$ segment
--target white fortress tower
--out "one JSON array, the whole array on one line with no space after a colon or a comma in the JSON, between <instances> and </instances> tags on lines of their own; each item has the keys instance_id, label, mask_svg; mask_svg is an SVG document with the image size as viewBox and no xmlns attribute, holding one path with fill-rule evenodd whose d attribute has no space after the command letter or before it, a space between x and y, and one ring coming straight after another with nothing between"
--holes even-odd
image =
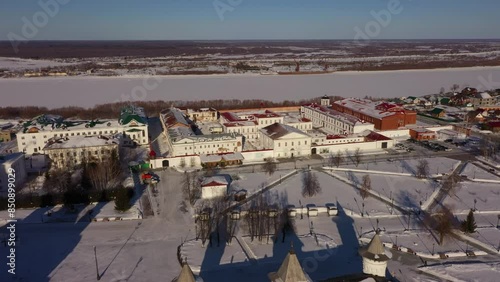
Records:
<instances>
[{"instance_id":1,"label":"white fortress tower","mask_svg":"<svg viewBox=\"0 0 500 282\"><path fill-rule=\"evenodd\" d=\"M362 248L358 251L363 258L363 273L370 275L381 277L386 277L387 261L391 259L392 253L384 248L380 239L378 232L377 232L367 247Z\"/></svg>"},{"instance_id":2,"label":"white fortress tower","mask_svg":"<svg viewBox=\"0 0 500 282\"><path fill-rule=\"evenodd\" d=\"M322 106L326 106L329 107L331 105L330 98L326 95L324 95L321 99L321 104Z\"/></svg>"}]
</instances>

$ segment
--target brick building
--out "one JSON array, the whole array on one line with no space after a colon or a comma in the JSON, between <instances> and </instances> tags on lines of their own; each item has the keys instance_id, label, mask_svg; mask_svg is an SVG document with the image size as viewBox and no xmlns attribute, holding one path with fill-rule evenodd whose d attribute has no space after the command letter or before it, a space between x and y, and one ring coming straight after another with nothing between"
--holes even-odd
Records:
<instances>
[{"instance_id":1,"label":"brick building","mask_svg":"<svg viewBox=\"0 0 500 282\"><path fill-rule=\"evenodd\" d=\"M393 130L408 125L416 124L416 119L417 115L415 111L409 111L396 104L385 102L374 102L370 100L353 98L349 98L337 101L332 104L332 108L337 111L354 116L363 121L373 123L376 129L381 130Z\"/></svg>"}]
</instances>

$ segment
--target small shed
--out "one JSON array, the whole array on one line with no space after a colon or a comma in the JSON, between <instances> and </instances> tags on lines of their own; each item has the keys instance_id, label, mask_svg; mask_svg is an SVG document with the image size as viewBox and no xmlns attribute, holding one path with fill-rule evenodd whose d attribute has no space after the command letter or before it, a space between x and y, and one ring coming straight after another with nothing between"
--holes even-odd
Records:
<instances>
[{"instance_id":1,"label":"small shed","mask_svg":"<svg viewBox=\"0 0 500 282\"><path fill-rule=\"evenodd\" d=\"M224 197L227 195L228 187L231 181L230 175L216 175L214 176L205 178L201 184L202 190L202 199L209 199L219 197Z\"/></svg>"}]
</instances>

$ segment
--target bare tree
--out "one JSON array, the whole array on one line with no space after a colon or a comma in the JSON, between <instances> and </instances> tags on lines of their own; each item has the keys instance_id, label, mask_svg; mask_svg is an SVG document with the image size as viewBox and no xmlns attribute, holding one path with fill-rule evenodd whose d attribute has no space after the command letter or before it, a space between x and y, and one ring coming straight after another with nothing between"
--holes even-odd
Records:
<instances>
[{"instance_id":1,"label":"bare tree","mask_svg":"<svg viewBox=\"0 0 500 282\"><path fill-rule=\"evenodd\" d=\"M271 158L267 158L264 164L262 164L262 168L267 174L272 175L277 170L277 166L275 161Z\"/></svg>"},{"instance_id":2,"label":"bare tree","mask_svg":"<svg viewBox=\"0 0 500 282\"><path fill-rule=\"evenodd\" d=\"M453 214L451 210L448 206L442 205L438 211L432 214L425 214L422 222L425 227L435 231L439 236L438 244L442 245L445 239L452 236L457 228L457 221Z\"/></svg>"},{"instance_id":3,"label":"bare tree","mask_svg":"<svg viewBox=\"0 0 500 282\"><path fill-rule=\"evenodd\" d=\"M44 190L49 193L60 194L67 192L71 186L71 175L68 170L60 169L54 169L46 174L46 180L44 183Z\"/></svg>"},{"instance_id":4,"label":"bare tree","mask_svg":"<svg viewBox=\"0 0 500 282\"><path fill-rule=\"evenodd\" d=\"M261 242L266 232L269 218L267 215L267 211L269 210L269 206L266 199L264 197L262 193L258 198L254 200L250 203L250 207L246 216L245 217L245 221L247 230L250 236L252 241L256 238Z\"/></svg>"},{"instance_id":5,"label":"bare tree","mask_svg":"<svg viewBox=\"0 0 500 282\"><path fill-rule=\"evenodd\" d=\"M368 197L370 193L368 192L372 189L371 184L371 180L369 175L367 174L365 175L364 175L362 179L362 183L360 191L360 194L363 199L363 200L367 198Z\"/></svg>"},{"instance_id":6,"label":"bare tree","mask_svg":"<svg viewBox=\"0 0 500 282\"><path fill-rule=\"evenodd\" d=\"M346 164L348 164L348 162L351 158L349 150L346 148L345 151L344 155L345 157Z\"/></svg>"},{"instance_id":7,"label":"bare tree","mask_svg":"<svg viewBox=\"0 0 500 282\"><path fill-rule=\"evenodd\" d=\"M224 197L217 197L210 200L210 205L212 213L214 219L212 222L212 233L216 233L217 242L218 247L221 240L221 233L226 231L227 227L227 216L223 212L228 208L228 203Z\"/></svg>"},{"instance_id":8,"label":"bare tree","mask_svg":"<svg viewBox=\"0 0 500 282\"><path fill-rule=\"evenodd\" d=\"M185 172L183 178L181 182L181 189L183 193L184 197L185 200L189 202L192 207L195 204L196 200L200 198L201 194L201 183L200 178L197 172L193 171L194 172Z\"/></svg>"},{"instance_id":9,"label":"bare tree","mask_svg":"<svg viewBox=\"0 0 500 282\"><path fill-rule=\"evenodd\" d=\"M303 197L312 197L317 194L321 193L321 187L317 178L316 174L311 172L311 170L305 170L302 175L302 193Z\"/></svg>"},{"instance_id":10,"label":"bare tree","mask_svg":"<svg viewBox=\"0 0 500 282\"><path fill-rule=\"evenodd\" d=\"M196 239L202 239L202 245L205 246L206 242L210 237L212 231L213 219L212 211L208 204L204 200L200 205L196 213L197 216L195 220L196 228Z\"/></svg>"},{"instance_id":11,"label":"bare tree","mask_svg":"<svg viewBox=\"0 0 500 282\"><path fill-rule=\"evenodd\" d=\"M441 95L445 94L445 88L443 87L441 87L439 93Z\"/></svg>"},{"instance_id":12,"label":"bare tree","mask_svg":"<svg viewBox=\"0 0 500 282\"><path fill-rule=\"evenodd\" d=\"M121 174L119 161L115 151L113 151L110 158L98 162L94 162L86 163L86 169L84 170L87 174L87 178L91 184L92 188L98 191L102 191L108 188L112 188L118 184L117 180Z\"/></svg>"},{"instance_id":13,"label":"bare tree","mask_svg":"<svg viewBox=\"0 0 500 282\"><path fill-rule=\"evenodd\" d=\"M336 154L333 157L333 164L338 168L343 161L344 161L344 157L341 151L339 149Z\"/></svg>"},{"instance_id":14,"label":"bare tree","mask_svg":"<svg viewBox=\"0 0 500 282\"><path fill-rule=\"evenodd\" d=\"M195 167L196 161L195 163L195 159L196 158L192 157L190 159L190 167Z\"/></svg>"},{"instance_id":15,"label":"bare tree","mask_svg":"<svg viewBox=\"0 0 500 282\"><path fill-rule=\"evenodd\" d=\"M361 154L361 150L359 147L355 149L353 156L355 163L355 164L357 168L359 164L360 164L362 155Z\"/></svg>"},{"instance_id":16,"label":"bare tree","mask_svg":"<svg viewBox=\"0 0 500 282\"><path fill-rule=\"evenodd\" d=\"M459 84L453 84L450 88L450 89L452 92L456 92L459 88L460 87Z\"/></svg>"},{"instance_id":17,"label":"bare tree","mask_svg":"<svg viewBox=\"0 0 500 282\"><path fill-rule=\"evenodd\" d=\"M419 178L426 178L429 174L429 165L428 161L424 159L420 159L418 162L416 169L417 169L416 173L416 177Z\"/></svg>"}]
</instances>

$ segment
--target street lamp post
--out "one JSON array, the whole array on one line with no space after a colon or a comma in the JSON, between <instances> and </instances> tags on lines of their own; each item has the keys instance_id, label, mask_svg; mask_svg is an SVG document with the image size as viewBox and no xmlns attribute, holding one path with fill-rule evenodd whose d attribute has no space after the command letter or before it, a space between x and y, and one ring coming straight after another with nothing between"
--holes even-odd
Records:
<instances>
[{"instance_id":1,"label":"street lamp post","mask_svg":"<svg viewBox=\"0 0 500 282\"><path fill-rule=\"evenodd\" d=\"M474 199L474 211L476 211L476 207L477 199Z\"/></svg>"},{"instance_id":2,"label":"street lamp post","mask_svg":"<svg viewBox=\"0 0 500 282\"><path fill-rule=\"evenodd\" d=\"M396 234L395 240L396 238L395 242L396 246L398 245L397 241L398 237Z\"/></svg>"},{"instance_id":3,"label":"street lamp post","mask_svg":"<svg viewBox=\"0 0 500 282\"><path fill-rule=\"evenodd\" d=\"M433 243L432 255L434 255L435 247L435 243Z\"/></svg>"},{"instance_id":4,"label":"street lamp post","mask_svg":"<svg viewBox=\"0 0 500 282\"><path fill-rule=\"evenodd\" d=\"M362 236L362 225L360 228L361 230L360 231L359 238L363 237Z\"/></svg>"},{"instance_id":5,"label":"street lamp post","mask_svg":"<svg viewBox=\"0 0 500 282\"><path fill-rule=\"evenodd\" d=\"M97 280L100 280L101 277L100 276L98 267L98 263L96 251L96 246L92 247L94 248L94 253L96 268L96 274Z\"/></svg>"}]
</instances>

